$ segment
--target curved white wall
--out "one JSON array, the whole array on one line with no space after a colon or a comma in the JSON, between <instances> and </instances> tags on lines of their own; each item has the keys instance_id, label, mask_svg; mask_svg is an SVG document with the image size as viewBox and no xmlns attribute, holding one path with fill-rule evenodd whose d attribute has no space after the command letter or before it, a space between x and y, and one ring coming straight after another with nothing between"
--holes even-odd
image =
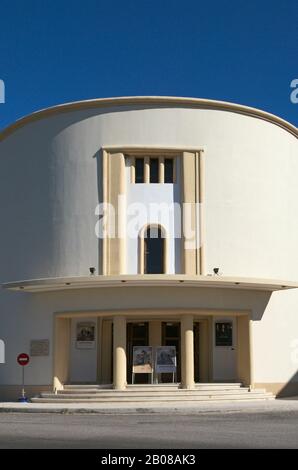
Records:
<instances>
[{"instance_id":1,"label":"curved white wall","mask_svg":"<svg viewBox=\"0 0 298 470\"><path fill-rule=\"evenodd\" d=\"M100 274L100 244L95 235L95 208L102 199L101 146L151 146L205 149L205 183L206 269L210 274L215 266L225 275L280 279L297 282L298 238L298 141L293 135L269 121L229 111L181 106L142 106L136 105L65 112L27 124L0 142L0 197L1 205L0 282L61 276L88 275L90 266L95 266ZM75 291L39 294L0 292L1 334L7 345L7 364L2 366L2 382L19 383L20 372L14 361L17 353L28 348L30 338L53 338L53 312L112 308L216 308L251 309L253 322L253 365L255 382L282 383L297 382L298 318L298 290L274 293L270 298L268 293L226 290L187 289L187 294L179 289L159 288L126 290ZM42 358L34 358L28 370L28 380L36 384L50 383L52 375L52 355ZM173 243L170 247L170 272L179 272L180 264L177 248ZM127 271L132 274L136 269L136 243L130 242ZM164 194L169 200L176 199L170 192ZM132 199L139 197L131 192Z\"/></svg>"},{"instance_id":2,"label":"curved white wall","mask_svg":"<svg viewBox=\"0 0 298 470\"><path fill-rule=\"evenodd\" d=\"M218 266L225 275L234 275L297 280L296 270L298 227L298 145L295 136L271 122L229 111L181 107L151 106L125 106L63 113L31 123L16 131L0 143L0 199L5 202L1 208L1 250L0 281L46 277L88 274L88 266L96 266L99 273L100 244L95 236L94 227L96 222L95 207L101 199L100 147L111 145L127 146L196 147L205 147L206 175L206 250L207 272Z\"/></svg>"}]
</instances>

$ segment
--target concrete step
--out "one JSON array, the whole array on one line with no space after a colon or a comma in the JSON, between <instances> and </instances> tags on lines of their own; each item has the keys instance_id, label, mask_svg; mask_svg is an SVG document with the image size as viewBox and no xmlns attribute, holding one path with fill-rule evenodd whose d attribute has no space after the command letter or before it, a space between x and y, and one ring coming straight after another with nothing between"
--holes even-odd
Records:
<instances>
[{"instance_id":1,"label":"concrete step","mask_svg":"<svg viewBox=\"0 0 298 470\"><path fill-rule=\"evenodd\" d=\"M176 382L174 383L160 383L156 384L156 383L152 384L148 383L140 384L128 384L126 388L146 388L151 387L156 388L160 387L171 388L180 388L180 382ZM69 389L69 390L78 388L83 389L87 388L106 389L112 388L112 384L65 384L63 389ZM195 384L196 387L201 386L213 386L224 387L228 386L235 387L241 387L243 383L233 382L208 382L206 383L200 382Z\"/></svg>"},{"instance_id":2,"label":"concrete step","mask_svg":"<svg viewBox=\"0 0 298 470\"><path fill-rule=\"evenodd\" d=\"M163 391L167 392L180 390L181 392L180 384L138 384L136 385L128 385L126 389L126 394L129 390L129 392L154 392L154 393ZM80 386L72 385L65 385L63 390L57 393L96 393L100 392L111 391L116 392L111 385L104 386L98 385L91 386L87 385ZM226 383L222 383L218 384L214 383L203 383L199 384L196 384L194 390L236 390L243 389L240 383L234 383L230 384Z\"/></svg>"},{"instance_id":3,"label":"concrete step","mask_svg":"<svg viewBox=\"0 0 298 470\"><path fill-rule=\"evenodd\" d=\"M108 400L111 399L130 399L131 401L144 399L149 400L159 398L167 398L174 397L178 399L183 399L183 397L188 397L193 398L197 396L222 395L227 395L244 394L249 393L246 387L235 392L235 390L224 390L220 391L206 390L202 391L194 390L186 390L182 389L172 392L157 391L153 394L149 392L139 392L117 391L88 393L65 393L64 391L60 391L56 394L47 392L43 392L39 395L43 398L54 397L58 397L62 399L78 398L87 399L99 398ZM255 393L264 393L262 392L256 391Z\"/></svg>"},{"instance_id":4,"label":"concrete step","mask_svg":"<svg viewBox=\"0 0 298 470\"><path fill-rule=\"evenodd\" d=\"M149 392L134 392L113 390L106 392L101 392L88 394L82 393L65 393L62 391L56 394L51 392L42 392L40 395L41 398L54 398L63 400L76 399L81 399L90 400L97 399L109 401L129 400L130 402L144 400L148 401L161 399L166 400L173 399L177 400L190 399L196 399L197 397L214 396L233 396L237 395L241 396L248 395L264 395L264 390L259 389L251 391L244 387L236 391L232 390L210 391L206 390L202 391L181 389L176 391L168 392L163 392L157 391L153 394Z\"/></svg>"},{"instance_id":5,"label":"concrete step","mask_svg":"<svg viewBox=\"0 0 298 470\"><path fill-rule=\"evenodd\" d=\"M114 388L112 384L66 384L65 386L64 384L64 389L67 390L79 389L83 390L88 389L95 390L110 389Z\"/></svg>"},{"instance_id":6,"label":"concrete step","mask_svg":"<svg viewBox=\"0 0 298 470\"><path fill-rule=\"evenodd\" d=\"M136 390L132 389L120 390L93 390L87 389L83 390L79 389L67 390L58 390L56 394L63 395L67 395L69 396L78 394L84 396L90 395L107 396L113 395L122 396L142 396L163 395L168 396L171 394L179 394L179 396L184 393L193 395L203 393L231 393L246 393L249 389L244 387L236 389L220 388L222 389L217 388L207 387L202 389L178 389L174 390L156 389L155 390L149 389Z\"/></svg>"},{"instance_id":7,"label":"concrete step","mask_svg":"<svg viewBox=\"0 0 298 470\"><path fill-rule=\"evenodd\" d=\"M104 393L117 392L117 390L114 390L112 386L110 389L85 388L76 388L68 389L70 388L65 388L62 390L58 390L58 393L66 393L70 394L75 393ZM176 392L180 389L178 387L174 388L158 387L154 387L148 386L145 388L133 388L127 387L124 392L130 393L147 392L154 393L163 391L169 393Z\"/></svg>"},{"instance_id":8,"label":"concrete step","mask_svg":"<svg viewBox=\"0 0 298 470\"><path fill-rule=\"evenodd\" d=\"M84 398L75 398L71 397L61 398L60 395L52 395L51 397L43 398L39 397L30 399L34 403L91 403L114 404L120 405L122 404L131 403L146 406L161 403L172 403L187 404L205 401L219 401L230 400L235 401L269 400L273 400L274 396L269 393L262 393L248 392L245 394L238 394L202 395L183 397L174 396L166 397L151 397L150 400L145 400L141 397L137 397L137 399L131 400L129 397L120 399L116 397L107 399L94 397L88 399Z\"/></svg>"},{"instance_id":9,"label":"concrete step","mask_svg":"<svg viewBox=\"0 0 298 470\"><path fill-rule=\"evenodd\" d=\"M166 403L179 404L190 404L203 401L242 400L269 400L274 399L274 396L262 389L257 389L250 391L247 387L243 387L241 383L202 383L196 384L194 388L190 390L180 388L180 384L170 384L144 384L128 385L126 390L113 390L112 385L84 384L71 384L65 385L64 389L60 390L56 393L43 392L37 397L32 398L32 403L93 403L122 406L120 404L143 406Z\"/></svg>"}]
</instances>

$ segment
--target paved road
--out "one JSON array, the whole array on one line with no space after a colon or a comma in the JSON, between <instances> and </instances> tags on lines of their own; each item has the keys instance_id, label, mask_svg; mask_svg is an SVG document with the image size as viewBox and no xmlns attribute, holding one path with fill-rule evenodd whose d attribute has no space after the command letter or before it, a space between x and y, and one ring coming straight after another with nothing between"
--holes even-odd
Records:
<instances>
[{"instance_id":1,"label":"paved road","mask_svg":"<svg viewBox=\"0 0 298 470\"><path fill-rule=\"evenodd\" d=\"M165 414L153 415L92 415L85 414L79 415L4 413L0 413L0 448L90 448L107 449L120 448L124 449L135 448L199 448L298 448L298 410L251 411L241 412L202 413L195 415L186 414L172 415Z\"/></svg>"}]
</instances>

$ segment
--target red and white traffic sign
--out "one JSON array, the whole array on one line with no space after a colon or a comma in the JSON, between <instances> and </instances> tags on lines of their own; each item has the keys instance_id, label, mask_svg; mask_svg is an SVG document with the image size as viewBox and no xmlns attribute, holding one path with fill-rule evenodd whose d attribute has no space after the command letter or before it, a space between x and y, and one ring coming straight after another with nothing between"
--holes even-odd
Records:
<instances>
[{"instance_id":1,"label":"red and white traffic sign","mask_svg":"<svg viewBox=\"0 0 298 470\"><path fill-rule=\"evenodd\" d=\"M22 366L26 366L29 362L30 360L29 355L25 353L22 353L18 355L17 360L18 364Z\"/></svg>"}]
</instances>

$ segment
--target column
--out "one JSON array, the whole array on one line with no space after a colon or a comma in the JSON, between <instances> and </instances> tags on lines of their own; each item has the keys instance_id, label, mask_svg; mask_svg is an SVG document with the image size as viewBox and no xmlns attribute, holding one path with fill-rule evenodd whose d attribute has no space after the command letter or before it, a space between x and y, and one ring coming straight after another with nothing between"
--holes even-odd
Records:
<instances>
[{"instance_id":1,"label":"column","mask_svg":"<svg viewBox=\"0 0 298 470\"><path fill-rule=\"evenodd\" d=\"M251 321L248 315L237 316L237 379L245 385L249 387L253 386L252 367L252 356L251 333Z\"/></svg>"},{"instance_id":2,"label":"column","mask_svg":"<svg viewBox=\"0 0 298 470\"><path fill-rule=\"evenodd\" d=\"M62 318L56 317L54 321L54 366L53 383L53 387L54 391L58 390L63 389L64 385L69 379L69 361L71 330L71 318Z\"/></svg>"},{"instance_id":3,"label":"column","mask_svg":"<svg viewBox=\"0 0 298 470\"><path fill-rule=\"evenodd\" d=\"M195 208L196 196L196 153L184 152L182 156L181 167L181 188L183 207L182 227L183 229L182 247L184 270L184 274L194 275L200 273L197 268L196 245L197 238L196 229L196 212Z\"/></svg>"},{"instance_id":4,"label":"column","mask_svg":"<svg viewBox=\"0 0 298 470\"><path fill-rule=\"evenodd\" d=\"M210 350L209 325L208 320L202 320L199 325L199 381L205 383L209 381L209 364Z\"/></svg>"},{"instance_id":5,"label":"column","mask_svg":"<svg viewBox=\"0 0 298 470\"><path fill-rule=\"evenodd\" d=\"M99 342L99 346L101 358L101 371L100 384L112 384L112 366L113 368L112 361L112 321L103 319L102 323L101 336L101 341Z\"/></svg>"},{"instance_id":6,"label":"column","mask_svg":"<svg viewBox=\"0 0 298 470\"><path fill-rule=\"evenodd\" d=\"M254 370L254 364L253 345L253 321L250 316L249 319L249 353L250 373L250 388L253 389L255 385Z\"/></svg>"},{"instance_id":7,"label":"column","mask_svg":"<svg viewBox=\"0 0 298 470\"><path fill-rule=\"evenodd\" d=\"M193 321L193 316L188 314L181 317L181 376L182 374L181 381L182 388L189 389L194 388L194 344Z\"/></svg>"},{"instance_id":8,"label":"column","mask_svg":"<svg viewBox=\"0 0 298 470\"><path fill-rule=\"evenodd\" d=\"M163 185L165 178L165 174L164 161L164 157L160 157L159 160L159 183L162 183Z\"/></svg>"},{"instance_id":9,"label":"column","mask_svg":"<svg viewBox=\"0 0 298 470\"><path fill-rule=\"evenodd\" d=\"M161 321L157 320L153 320L149 322L149 345L153 347L153 349L159 346L161 346L162 341L161 334L162 324L161 326ZM154 374L154 381L156 384L158 377L158 373L157 375L155 371Z\"/></svg>"},{"instance_id":10,"label":"column","mask_svg":"<svg viewBox=\"0 0 298 470\"><path fill-rule=\"evenodd\" d=\"M114 389L118 390L122 390L126 388L127 382L126 370L127 366L126 353L126 318L122 316L118 316L113 318L113 365Z\"/></svg>"},{"instance_id":11,"label":"column","mask_svg":"<svg viewBox=\"0 0 298 470\"><path fill-rule=\"evenodd\" d=\"M149 157L145 157L144 160L144 183L148 184L149 182L150 184L150 159Z\"/></svg>"},{"instance_id":12,"label":"column","mask_svg":"<svg viewBox=\"0 0 298 470\"><path fill-rule=\"evenodd\" d=\"M104 263L103 270L104 274L113 275L125 274L126 270L126 217L125 213L126 207L126 174L125 159L122 153L107 154L103 163L104 177L103 176L104 186L104 202L110 203L107 225L110 232L104 240Z\"/></svg>"}]
</instances>

